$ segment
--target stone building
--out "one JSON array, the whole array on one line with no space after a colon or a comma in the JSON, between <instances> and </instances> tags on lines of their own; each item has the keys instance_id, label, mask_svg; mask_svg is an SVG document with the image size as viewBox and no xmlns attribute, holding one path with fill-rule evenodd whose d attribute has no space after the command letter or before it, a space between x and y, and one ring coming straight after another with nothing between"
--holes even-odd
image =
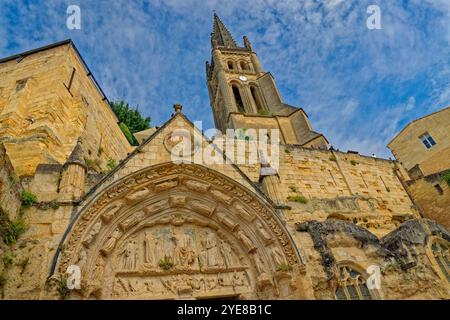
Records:
<instances>
[{"instance_id":1,"label":"stone building","mask_svg":"<svg viewBox=\"0 0 450 320\"><path fill-rule=\"evenodd\" d=\"M313 130L305 111L283 102L273 77L264 70L248 39L244 37L244 47L239 46L216 14L211 38L212 56L206 67L207 83L216 126L224 135L211 140L205 137L183 113L180 104L165 125L136 134L141 145L133 149L122 134L103 94L71 40L12 57L0 61L0 186L0 231L4 240L11 240L11 226L23 218L28 228L16 241L3 241L0 251L3 258L0 283L4 299L186 299L221 298L250 299L449 299L449 251L450 233L438 223L421 217L405 189L406 172L398 162L329 150L327 138ZM268 129L270 153L261 153L259 142L252 133ZM223 148L227 129L240 129L244 136L233 137L231 147ZM39 202L24 206L23 189L36 194ZM118 161L117 167L107 172L105 163L110 157ZM186 138L190 149L178 149L177 142ZM207 162L203 157L208 154L227 161ZM79 278L81 287L68 290ZM278 158L277 167L265 158ZM174 161L174 154L179 155L182 161ZM251 158L257 149L257 161Z\"/></svg>"},{"instance_id":2,"label":"stone building","mask_svg":"<svg viewBox=\"0 0 450 320\"><path fill-rule=\"evenodd\" d=\"M450 171L450 106L443 109L413 121L406 126L403 130L392 139L388 146L396 158L405 168L408 172L407 183L407 188L412 196L419 210L427 217L435 220L448 228L450 227L450 183L444 180L444 175Z\"/></svg>"}]
</instances>

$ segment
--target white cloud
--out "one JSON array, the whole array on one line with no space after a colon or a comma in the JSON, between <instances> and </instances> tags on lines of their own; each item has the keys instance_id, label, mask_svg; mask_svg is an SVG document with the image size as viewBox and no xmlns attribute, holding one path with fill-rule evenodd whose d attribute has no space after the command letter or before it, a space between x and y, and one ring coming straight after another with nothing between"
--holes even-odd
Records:
<instances>
[{"instance_id":1,"label":"white cloud","mask_svg":"<svg viewBox=\"0 0 450 320\"><path fill-rule=\"evenodd\" d=\"M407 104L405 108L405 111L409 111L413 110L416 106L416 98L414 96L410 96L412 97L409 97Z\"/></svg>"},{"instance_id":2,"label":"white cloud","mask_svg":"<svg viewBox=\"0 0 450 320\"><path fill-rule=\"evenodd\" d=\"M324 1L300 0L204 1L191 0L79 1L82 11L82 30L69 32L65 27L65 7L73 1L24 1L2 0L5 4L0 12L0 21L8 21L8 28L0 28L0 55L4 56L66 38L72 37L109 98L123 98L153 117L153 124L161 124L171 116L173 103L179 102L185 105L184 110L192 120L206 120L205 126L212 126L212 120L205 82L204 61L210 59L209 35L212 28L212 10L216 10L239 43L243 35L247 35L266 69L274 75L286 102L303 107L311 117L313 128L324 133L333 144L341 149L359 149L363 153L389 156L385 144L399 129L400 124L417 116L418 109L426 113L441 104L450 104L450 70L441 67L448 64L450 0L411 0L407 7L396 1L378 1L382 11L382 30L371 31L366 28L367 6L374 3L370 0L353 1L333 0ZM414 93L402 91L424 73L428 73L429 98L421 99ZM18 21L7 16L13 6L17 7ZM432 14L423 14L424 10L434 10ZM439 69L436 73L429 70Z\"/></svg>"}]
</instances>

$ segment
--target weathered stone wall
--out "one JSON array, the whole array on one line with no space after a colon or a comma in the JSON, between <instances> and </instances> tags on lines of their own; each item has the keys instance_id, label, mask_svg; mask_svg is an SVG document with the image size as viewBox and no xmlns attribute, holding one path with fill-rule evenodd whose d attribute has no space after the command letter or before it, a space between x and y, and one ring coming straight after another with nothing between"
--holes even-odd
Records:
<instances>
[{"instance_id":1,"label":"weathered stone wall","mask_svg":"<svg viewBox=\"0 0 450 320\"><path fill-rule=\"evenodd\" d=\"M428 249L429 241L435 234L444 239L448 239L449 233L429 220L413 220L404 224L392 233L380 239L365 229L351 223L335 220L329 220L325 222L312 221L297 225L294 238L298 243L302 243L302 250L307 261L307 273L311 278L312 288L316 299L336 299L335 293L337 288L338 282L337 276L339 267L346 265L359 272L367 279L368 275L367 271L369 266L376 266L380 268L381 274L381 285L379 289L371 290L373 299L395 300L400 299L448 299L450 295L449 285L446 280L438 276L438 267Z\"/></svg>"},{"instance_id":2,"label":"weathered stone wall","mask_svg":"<svg viewBox=\"0 0 450 320\"><path fill-rule=\"evenodd\" d=\"M434 220L450 229L450 188L446 181L442 181L443 172L412 180L407 182L408 188L414 199L414 200L418 207L427 218ZM442 192L437 189L441 188Z\"/></svg>"},{"instance_id":3,"label":"weathered stone wall","mask_svg":"<svg viewBox=\"0 0 450 320\"><path fill-rule=\"evenodd\" d=\"M4 146L0 143L0 209L12 220L17 218L19 214L21 205L21 200L20 193L22 189L19 179L15 173L10 162Z\"/></svg>"},{"instance_id":4,"label":"weathered stone wall","mask_svg":"<svg viewBox=\"0 0 450 320\"><path fill-rule=\"evenodd\" d=\"M290 206L291 210L284 210L285 219L290 223L305 221L314 219L321 221L332 217L355 222L366 227L379 236L385 235L405 220L419 216L400 179L405 175L404 170L393 161L371 157L362 156L357 154L323 150L317 150L288 145L280 145L278 174L274 188L282 195L284 204ZM255 142L249 140L246 144L245 158L237 158L237 147L235 147L235 154L234 158L238 163L239 168L255 183L259 182L261 165L247 162L251 155L250 150L259 150ZM298 202L298 196L303 197L305 201Z\"/></svg>"},{"instance_id":5,"label":"weathered stone wall","mask_svg":"<svg viewBox=\"0 0 450 320\"><path fill-rule=\"evenodd\" d=\"M23 57L20 61L16 60L7 61L0 64L0 139L4 144L13 165L18 176L33 176L37 166L42 163L55 163L64 164L80 136L85 140L84 156L99 170L104 170L109 157L119 160L124 158L131 151L131 147L117 125L117 119L93 82L87 75L87 71L78 56L72 44L68 43Z\"/></svg>"},{"instance_id":6,"label":"weathered stone wall","mask_svg":"<svg viewBox=\"0 0 450 320\"><path fill-rule=\"evenodd\" d=\"M49 208L45 209L39 209L35 207L25 210L23 218L25 222L26 229L25 233L21 234L17 242L9 246L4 245L0 247L0 256L3 258L6 254L13 258L10 266L6 267L4 263L0 264L0 273L5 278L3 286L0 290L4 299L39 299L44 297L46 293L47 278L51 267L52 260L60 241L61 237L69 222L72 212L72 206L61 206L56 209Z\"/></svg>"},{"instance_id":7,"label":"weathered stone wall","mask_svg":"<svg viewBox=\"0 0 450 320\"><path fill-rule=\"evenodd\" d=\"M419 217L406 191L397 176L394 162L371 157L366 157L355 154L296 148L292 149L286 148L290 153L280 152L284 156L280 162L280 193L294 198L286 199L292 210L285 211L285 216L288 221L293 222L304 221L313 219L322 220L332 217L352 221L368 228L379 236L383 235L392 230L398 225L398 221L408 217ZM308 203L295 202L295 196L304 196Z\"/></svg>"}]
</instances>

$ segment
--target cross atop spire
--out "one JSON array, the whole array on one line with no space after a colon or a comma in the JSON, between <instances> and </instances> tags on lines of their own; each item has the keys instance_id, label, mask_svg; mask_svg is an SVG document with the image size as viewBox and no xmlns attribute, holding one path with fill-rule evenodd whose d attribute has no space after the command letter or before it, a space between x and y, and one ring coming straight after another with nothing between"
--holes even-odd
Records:
<instances>
[{"instance_id":1,"label":"cross atop spire","mask_svg":"<svg viewBox=\"0 0 450 320\"><path fill-rule=\"evenodd\" d=\"M216 44L219 46L224 46L230 48L235 48L238 46L237 45L230 33L218 16L214 11L214 21L213 32L211 35L211 41L212 45Z\"/></svg>"}]
</instances>

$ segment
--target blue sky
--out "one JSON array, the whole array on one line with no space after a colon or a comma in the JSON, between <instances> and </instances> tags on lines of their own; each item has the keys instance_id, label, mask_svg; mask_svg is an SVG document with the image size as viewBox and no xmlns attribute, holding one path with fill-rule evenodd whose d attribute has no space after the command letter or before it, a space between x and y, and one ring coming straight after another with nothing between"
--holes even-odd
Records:
<instances>
[{"instance_id":1,"label":"blue sky","mask_svg":"<svg viewBox=\"0 0 450 320\"><path fill-rule=\"evenodd\" d=\"M4 57L68 38L72 38L110 100L124 99L152 118L152 125L160 125L170 118L173 103L183 103L185 112L191 120L202 120L204 130L214 126L205 81L205 61L210 59L210 34L212 30L212 13L215 9L240 45L244 34L248 36L265 69L274 75L285 102L305 109L315 129L325 134L333 146L345 151L349 149L385 157L391 156L385 144L407 123L416 118L450 105L450 0L371 0L367 1L333 0L326 1L304 0L197 1L191 0L105 1L38 1L0 0L0 57ZM66 25L66 9L71 3L81 7L81 30L67 30ZM381 10L382 30L369 30L366 26L367 6L377 4Z\"/></svg>"}]
</instances>

